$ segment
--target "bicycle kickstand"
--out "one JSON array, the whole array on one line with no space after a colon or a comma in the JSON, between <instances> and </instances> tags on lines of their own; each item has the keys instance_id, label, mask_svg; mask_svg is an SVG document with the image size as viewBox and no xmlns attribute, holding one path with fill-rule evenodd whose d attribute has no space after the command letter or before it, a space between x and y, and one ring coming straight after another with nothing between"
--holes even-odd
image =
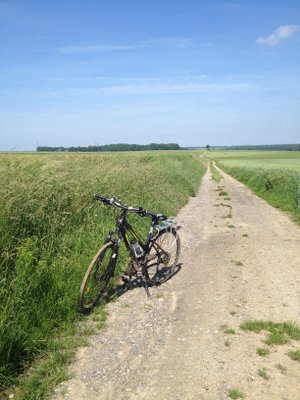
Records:
<instances>
[{"instance_id":1,"label":"bicycle kickstand","mask_svg":"<svg viewBox=\"0 0 300 400\"><path fill-rule=\"evenodd\" d=\"M144 287L147 294L147 297L150 298L151 298L151 296L148 286L147 281L144 279L143 278L144 283Z\"/></svg>"}]
</instances>

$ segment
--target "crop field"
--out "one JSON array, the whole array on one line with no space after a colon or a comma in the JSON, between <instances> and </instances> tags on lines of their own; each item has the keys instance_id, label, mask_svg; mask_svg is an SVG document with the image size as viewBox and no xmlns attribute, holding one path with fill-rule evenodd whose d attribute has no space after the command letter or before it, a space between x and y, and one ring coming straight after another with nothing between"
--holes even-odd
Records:
<instances>
[{"instance_id":1,"label":"crop field","mask_svg":"<svg viewBox=\"0 0 300 400\"><path fill-rule=\"evenodd\" d=\"M152 211L173 215L197 192L205 167L199 157L199 152L178 152L159 152L87 154L0 154L0 309L0 390L16 382L16 378L36 357L52 351L58 351L60 358L68 353L61 351L59 336L79 319L76 307L79 287L88 264L108 233L114 226L114 210L92 201L92 195L96 193L117 197L127 205L140 206ZM133 221L144 231L150 222L138 217ZM124 268L127 258L123 255L119 269Z\"/></svg>"},{"instance_id":2,"label":"crop field","mask_svg":"<svg viewBox=\"0 0 300 400\"><path fill-rule=\"evenodd\" d=\"M270 151L217 151L215 152L211 152L208 156L220 162L222 165L230 167L262 168L265 169L278 169L295 171L300 173L300 152Z\"/></svg>"},{"instance_id":3,"label":"crop field","mask_svg":"<svg viewBox=\"0 0 300 400\"><path fill-rule=\"evenodd\" d=\"M270 151L212 151L206 155L209 159L214 159L221 168L245 184L260 196L265 199L272 205L285 211L290 212L296 222L300 223L300 152Z\"/></svg>"}]
</instances>

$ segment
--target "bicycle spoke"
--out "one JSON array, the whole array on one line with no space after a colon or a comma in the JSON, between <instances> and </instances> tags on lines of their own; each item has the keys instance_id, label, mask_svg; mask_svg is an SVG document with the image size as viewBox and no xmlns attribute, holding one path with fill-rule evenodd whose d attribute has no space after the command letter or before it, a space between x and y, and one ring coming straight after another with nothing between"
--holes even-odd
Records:
<instances>
[{"instance_id":1,"label":"bicycle spoke","mask_svg":"<svg viewBox=\"0 0 300 400\"><path fill-rule=\"evenodd\" d=\"M174 271L174 267L178 261L179 253L179 239L175 231L164 231L166 232L161 232L153 244L148 257L147 272L147 279L149 283L153 284L157 284L161 283L165 281L171 276ZM156 262L153 262L155 258Z\"/></svg>"}]
</instances>

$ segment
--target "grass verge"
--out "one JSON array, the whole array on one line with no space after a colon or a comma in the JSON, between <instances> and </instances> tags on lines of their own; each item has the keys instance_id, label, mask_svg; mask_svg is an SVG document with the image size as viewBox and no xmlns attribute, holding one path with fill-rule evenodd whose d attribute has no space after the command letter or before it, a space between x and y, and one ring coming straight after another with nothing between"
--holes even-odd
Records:
<instances>
[{"instance_id":1,"label":"grass verge","mask_svg":"<svg viewBox=\"0 0 300 400\"><path fill-rule=\"evenodd\" d=\"M282 169L271 169L269 170L260 168L232 167L222 163L221 166L224 170L235 178L243 183L256 193L256 194L264 199L276 208L289 212L292 216L296 223L300 224L300 175L298 171Z\"/></svg>"},{"instance_id":2,"label":"grass verge","mask_svg":"<svg viewBox=\"0 0 300 400\"><path fill-rule=\"evenodd\" d=\"M87 266L108 233L114 226L114 209L91 202L93 193L98 193L119 198L126 204L143 207L149 210L174 216L190 197L195 195L205 168L196 152L142 152L144 153L92 154L0 154L0 161L0 335L0 391L4 393L6 387L20 384L20 373L24 377L18 399L46 398L47 390L42 388L44 377L52 367L58 371L57 377L49 380L49 388L63 377L60 366L72 359L71 349L78 345L70 339L68 333L81 318L77 312L77 299L79 287ZM132 222L144 235L150 225L148 220L132 216ZM126 259L124 252L119 255L118 274L124 267ZM57 338L63 343L63 337L69 338L63 351L58 347ZM31 378L31 390L24 389Z\"/></svg>"}]
</instances>

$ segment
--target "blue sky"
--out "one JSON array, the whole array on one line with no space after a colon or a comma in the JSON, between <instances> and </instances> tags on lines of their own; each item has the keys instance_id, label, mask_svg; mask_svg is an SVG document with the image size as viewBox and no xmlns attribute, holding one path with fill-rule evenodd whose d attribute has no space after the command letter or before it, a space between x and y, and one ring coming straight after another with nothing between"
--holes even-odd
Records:
<instances>
[{"instance_id":1,"label":"blue sky","mask_svg":"<svg viewBox=\"0 0 300 400\"><path fill-rule=\"evenodd\" d=\"M34 150L37 144L52 146L79 146L125 142L129 143L176 142L183 146L249 144L300 143L300 1L273 1L131 0L90 0L86 1L46 0L0 0L0 150Z\"/></svg>"}]
</instances>

